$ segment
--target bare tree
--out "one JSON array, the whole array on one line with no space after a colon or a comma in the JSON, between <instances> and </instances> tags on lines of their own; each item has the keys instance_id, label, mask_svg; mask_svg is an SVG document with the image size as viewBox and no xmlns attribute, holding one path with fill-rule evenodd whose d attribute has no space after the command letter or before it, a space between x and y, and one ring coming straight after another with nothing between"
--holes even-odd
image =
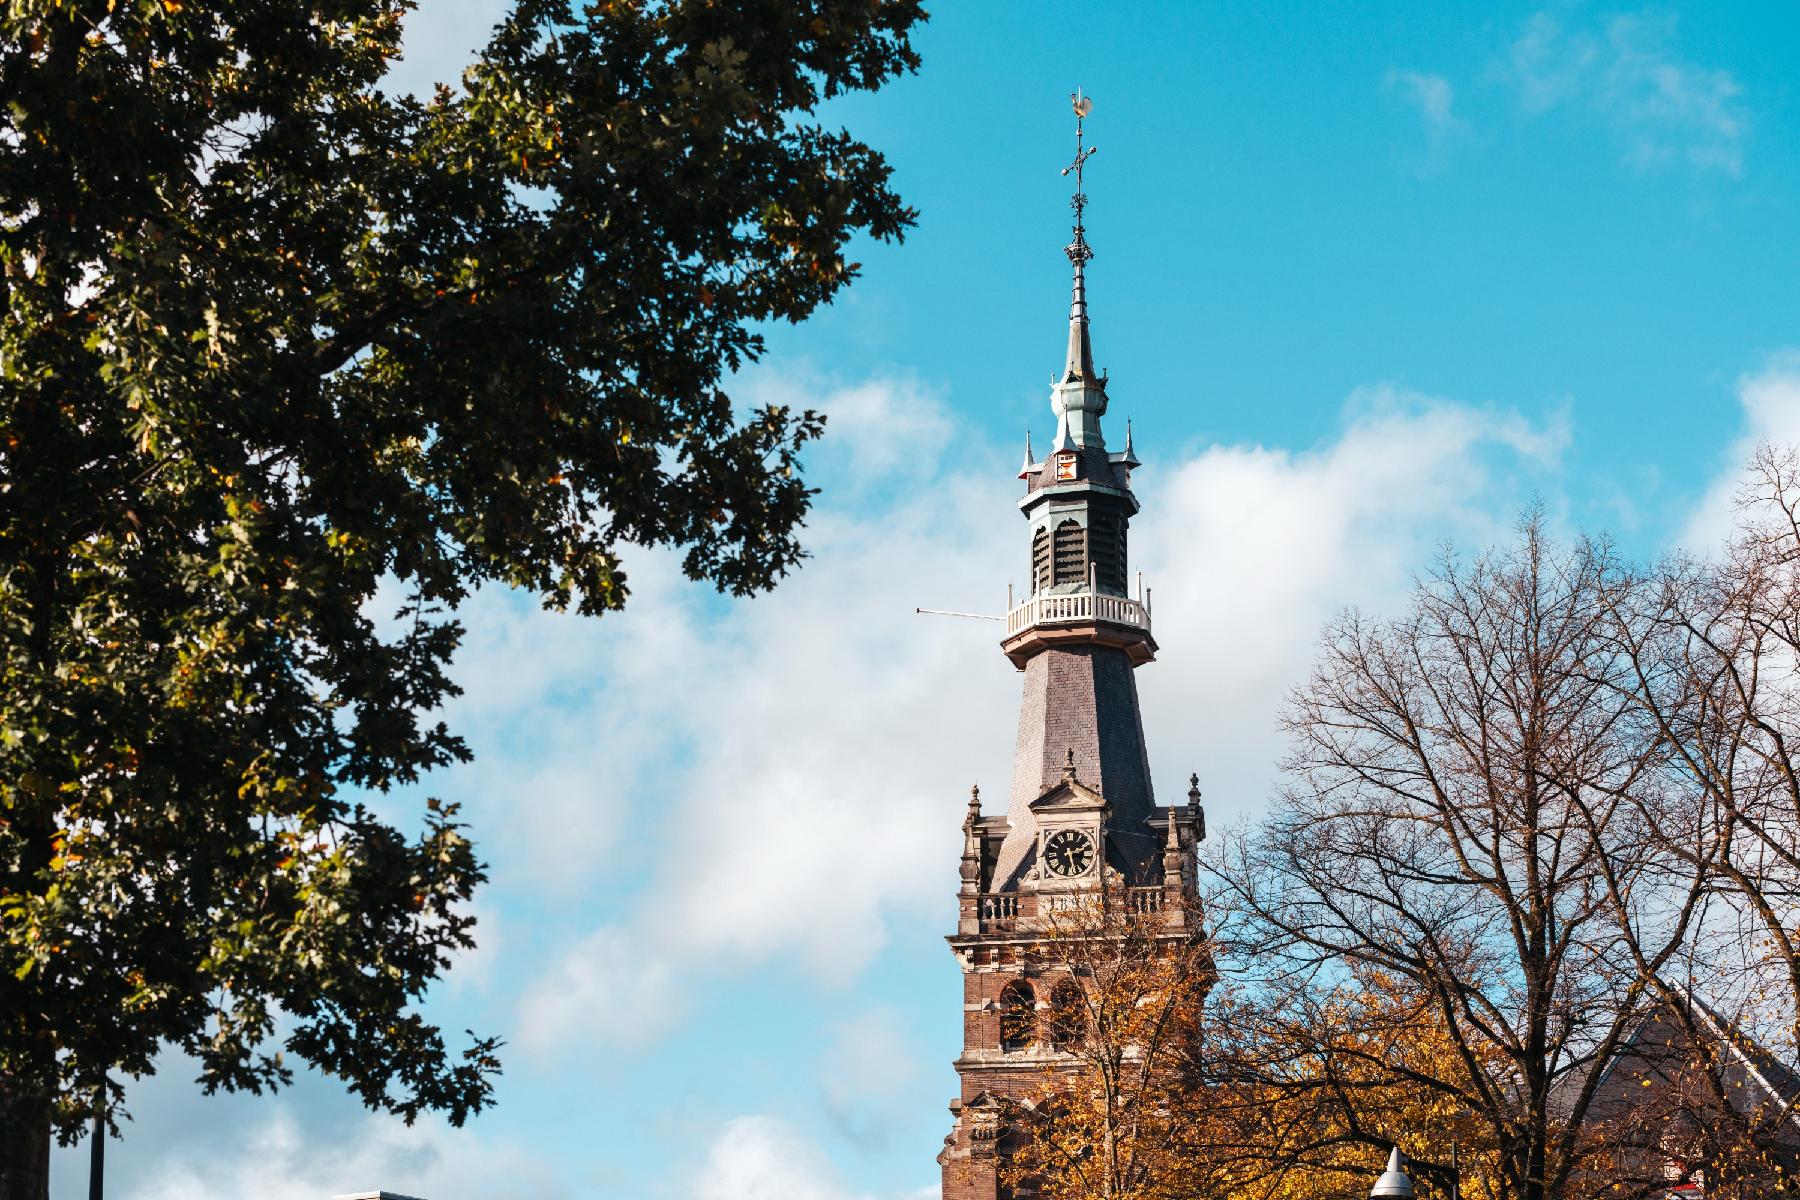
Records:
<instances>
[{"instance_id":1,"label":"bare tree","mask_svg":"<svg viewBox=\"0 0 1800 1200\"><path fill-rule=\"evenodd\" d=\"M1763 446L1750 463L1750 481L1739 498L1739 526L1722 559L1673 559L1616 616L1620 645L1632 671L1626 683L1686 780L1685 788L1632 796L1659 854L1707 877L1706 909L1680 959L1658 964L1633 940L1640 971L1657 991L1669 1026L1665 1092L1680 1101L1668 1124L1690 1130L1685 1151L1715 1193L1728 1186L1752 1195L1800 1161L1800 1078L1792 1068L1800 1043L1800 724L1800 454ZM1620 881L1607 881L1617 898L1627 893Z\"/></svg>"},{"instance_id":2,"label":"bare tree","mask_svg":"<svg viewBox=\"0 0 1800 1200\"><path fill-rule=\"evenodd\" d=\"M1517 546L1465 567L1449 555L1419 587L1407 614L1383 623L1349 612L1328 627L1314 675L1293 697L1285 722L1293 740L1281 805L1258 829L1225 840L1209 866L1242 919L1220 934L1224 961L1242 977L1244 1002L1262 1011L1263 1046L1248 1041L1236 1058L1245 1087L1313 1109L1315 1118L1288 1131L1290 1161L1315 1164L1330 1146L1402 1144L1422 1178L1446 1180L1450 1163L1397 1121L1425 1106L1461 1136L1477 1165L1463 1191L1508 1200L1652 1190L1666 1181L1628 1178L1612 1127L1632 1114L1593 1111L1599 1078L1654 1003L1653 979L1688 942L1713 864L1704 853L1674 854L1650 826L1650 815L1677 809L1692 784L1636 695L1636 674L1615 627L1641 584L1598 542L1554 548L1535 515L1523 522ZM1391 1002L1367 1003L1370 980L1383 980Z\"/></svg>"}]
</instances>

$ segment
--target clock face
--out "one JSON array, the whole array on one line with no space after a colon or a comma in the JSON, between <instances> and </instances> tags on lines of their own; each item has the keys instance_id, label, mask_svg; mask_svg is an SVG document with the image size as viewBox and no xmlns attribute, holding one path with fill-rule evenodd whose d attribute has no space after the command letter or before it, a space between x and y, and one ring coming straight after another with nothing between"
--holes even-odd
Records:
<instances>
[{"instance_id":1,"label":"clock face","mask_svg":"<svg viewBox=\"0 0 1800 1200\"><path fill-rule=\"evenodd\" d=\"M1073 877L1086 873L1093 864L1095 855L1093 840L1085 833L1077 830L1065 829L1054 832L1044 841L1044 861L1051 871L1060 876Z\"/></svg>"}]
</instances>

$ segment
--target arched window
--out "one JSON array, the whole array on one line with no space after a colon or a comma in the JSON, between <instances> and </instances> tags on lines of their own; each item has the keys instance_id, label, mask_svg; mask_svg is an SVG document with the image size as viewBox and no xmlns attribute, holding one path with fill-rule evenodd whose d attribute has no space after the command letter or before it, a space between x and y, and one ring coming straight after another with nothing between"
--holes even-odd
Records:
<instances>
[{"instance_id":1,"label":"arched window","mask_svg":"<svg viewBox=\"0 0 1800 1200\"><path fill-rule=\"evenodd\" d=\"M1003 988L999 1000L1000 1024L1000 1045L1002 1050L1015 1051L1024 1049L1034 1040L1036 1019L1034 993L1029 983L1023 980L1013 980Z\"/></svg>"},{"instance_id":2,"label":"arched window","mask_svg":"<svg viewBox=\"0 0 1800 1200\"><path fill-rule=\"evenodd\" d=\"M1054 556L1053 581L1055 585L1083 583L1086 575L1086 532L1078 522L1070 518L1057 525L1054 534Z\"/></svg>"},{"instance_id":3,"label":"arched window","mask_svg":"<svg viewBox=\"0 0 1800 1200\"><path fill-rule=\"evenodd\" d=\"M1031 573L1033 594L1047 590L1051 584L1051 535L1047 528L1039 527L1034 534L1032 542Z\"/></svg>"},{"instance_id":4,"label":"arched window","mask_svg":"<svg viewBox=\"0 0 1800 1200\"><path fill-rule=\"evenodd\" d=\"M1072 1050L1085 1040L1086 1026L1085 1003L1079 987L1074 981L1065 979L1052 990L1049 1024L1050 1042L1058 1050Z\"/></svg>"}]
</instances>

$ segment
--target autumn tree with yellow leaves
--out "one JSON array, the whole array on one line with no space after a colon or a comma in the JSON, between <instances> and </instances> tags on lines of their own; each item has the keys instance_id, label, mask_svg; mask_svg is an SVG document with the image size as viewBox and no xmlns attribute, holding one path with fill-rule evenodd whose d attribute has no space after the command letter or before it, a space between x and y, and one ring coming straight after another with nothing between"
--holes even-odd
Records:
<instances>
[{"instance_id":1,"label":"autumn tree with yellow leaves","mask_svg":"<svg viewBox=\"0 0 1800 1200\"><path fill-rule=\"evenodd\" d=\"M1010 1121L1015 1148L1003 1168L1003 1180L1017 1191L1031 1190L1042 1200L1159 1200L1184 1195L1191 1166L1189 1117L1205 996L1213 980L1212 951L1198 931L1198 911L1173 908L1140 913L1117 903L1117 897L1096 894L1043 915L1034 954L1044 964L1049 1004L1044 1034L1057 1054L1045 1067L1043 1085L1031 1100L1014 1108Z\"/></svg>"},{"instance_id":2,"label":"autumn tree with yellow leaves","mask_svg":"<svg viewBox=\"0 0 1800 1200\"><path fill-rule=\"evenodd\" d=\"M1397 979L1367 971L1358 990L1320 1006L1271 1007L1217 981L1214 942L1190 932L1172 933L1159 917L1103 911L1098 906L1083 913L1054 913L1040 951L1053 979L1041 1035L1064 1054L1046 1064L1038 1094L1011 1114L1012 1151L1003 1176L1014 1192L1051 1200L1301 1200L1348 1195L1366 1184L1372 1162L1408 1130L1429 1129L1431 1138L1406 1140L1408 1154L1427 1157L1414 1168L1447 1179L1455 1142L1474 1147L1480 1135L1469 1114L1427 1081L1435 1075L1460 1080L1454 1049L1430 1027L1430 1010ZM1474 1158L1465 1156L1464 1180L1478 1177Z\"/></svg>"},{"instance_id":3,"label":"autumn tree with yellow leaves","mask_svg":"<svg viewBox=\"0 0 1800 1200\"><path fill-rule=\"evenodd\" d=\"M1452 1172L1459 1164L1465 1192L1473 1197L1491 1193L1492 1155L1483 1156L1480 1122L1457 1094L1471 1084L1471 1073L1432 1010L1430 1000L1397 975L1359 967L1343 987L1321 996L1223 995L1213 1003L1201 1067L1211 1083L1195 1093L1193 1106L1204 1121L1191 1149L1195 1169L1209 1181L1205 1195L1236 1200L1314 1200L1362 1194L1389 1147L1401 1144L1419 1187L1447 1195Z\"/></svg>"}]
</instances>

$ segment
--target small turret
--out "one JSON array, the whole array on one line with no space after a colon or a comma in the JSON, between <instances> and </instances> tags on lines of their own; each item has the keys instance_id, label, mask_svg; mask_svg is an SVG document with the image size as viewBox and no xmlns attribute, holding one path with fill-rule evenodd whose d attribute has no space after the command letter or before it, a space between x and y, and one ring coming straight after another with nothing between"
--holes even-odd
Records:
<instances>
[{"instance_id":1,"label":"small turret","mask_svg":"<svg viewBox=\"0 0 1800 1200\"><path fill-rule=\"evenodd\" d=\"M1024 461L1017 478L1028 479L1042 470L1042 464L1035 461L1030 431L1028 430L1026 434Z\"/></svg>"},{"instance_id":2,"label":"small turret","mask_svg":"<svg viewBox=\"0 0 1800 1200\"><path fill-rule=\"evenodd\" d=\"M1124 468L1128 471L1141 465L1134 452L1132 428L1131 424L1128 420L1126 438L1122 452L1109 455L1109 461Z\"/></svg>"},{"instance_id":3,"label":"small turret","mask_svg":"<svg viewBox=\"0 0 1800 1200\"><path fill-rule=\"evenodd\" d=\"M1187 794L1191 828L1193 829L1193 837L1196 844L1205 839L1206 831L1204 813L1201 803L1202 794L1198 784L1198 776L1196 772L1190 776L1190 788Z\"/></svg>"},{"instance_id":4,"label":"small turret","mask_svg":"<svg viewBox=\"0 0 1800 1200\"><path fill-rule=\"evenodd\" d=\"M1167 809L1164 843L1161 866L1164 897L1163 909L1166 923L1170 928L1181 928L1185 926L1183 903L1187 873L1181 833L1181 816L1177 809Z\"/></svg>"},{"instance_id":5,"label":"small turret","mask_svg":"<svg viewBox=\"0 0 1800 1200\"><path fill-rule=\"evenodd\" d=\"M979 826L981 815L979 785L972 787L963 827L965 838L959 870L960 884L959 893L965 896L975 896L980 890L981 841Z\"/></svg>"}]
</instances>

